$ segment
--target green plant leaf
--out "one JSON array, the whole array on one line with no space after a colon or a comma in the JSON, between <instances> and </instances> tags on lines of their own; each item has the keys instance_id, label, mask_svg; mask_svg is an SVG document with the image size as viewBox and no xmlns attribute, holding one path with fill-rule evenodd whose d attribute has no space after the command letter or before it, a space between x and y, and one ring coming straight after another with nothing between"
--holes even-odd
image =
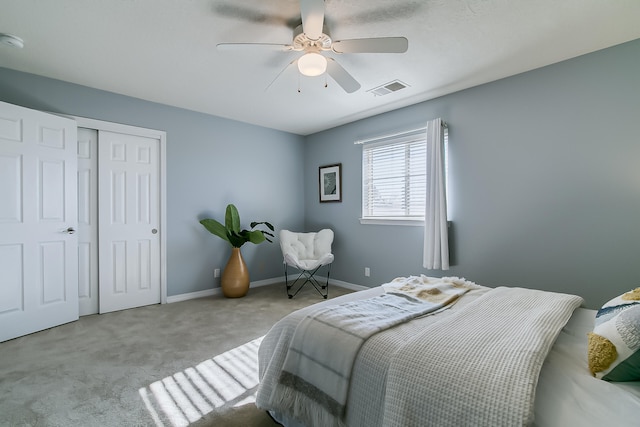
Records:
<instances>
[{"instance_id":1,"label":"green plant leaf","mask_svg":"<svg viewBox=\"0 0 640 427\"><path fill-rule=\"evenodd\" d=\"M237 209L234 204L229 204L226 209L225 218L225 224L227 229L236 233L240 233L240 219L239 214Z\"/></svg>"},{"instance_id":2,"label":"green plant leaf","mask_svg":"<svg viewBox=\"0 0 640 427\"><path fill-rule=\"evenodd\" d=\"M258 225L263 224L268 227L271 231L274 231L274 226L268 222L264 221L265 222L251 222L250 227L253 228L257 226Z\"/></svg>"},{"instance_id":3,"label":"green plant leaf","mask_svg":"<svg viewBox=\"0 0 640 427\"><path fill-rule=\"evenodd\" d=\"M258 230L254 230L252 231L248 231L246 232L246 236L251 243L258 244L266 240L266 239L262 231Z\"/></svg>"},{"instance_id":4,"label":"green plant leaf","mask_svg":"<svg viewBox=\"0 0 640 427\"><path fill-rule=\"evenodd\" d=\"M229 231L228 235L229 239L229 241L232 245L234 247L239 248L243 245L249 240L243 235L244 231L237 233L233 231Z\"/></svg>"},{"instance_id":5,"label":"green plant leaf","mask_svg":"<svg viewBox=\"0 0 640 427\"><path fill-rule=\"evenodd\" d=\"M231 243L228 237L226 227L221 224L221 223L214 219L204 219L199 222L209 231L209 232L223 239L230 243Z\"/></svg>"},{"instance_id":6,"label":"green plant leaf","mask_svg":"<svg viewBox=\"0 0 640 427\"><path fill-rule=\"evenodd\" d=\"M268 222L251 222L250 226L251 230L240 230L240 218L237 208L232 204L228 204L225 213L225 226L213 219L203 219L200 222L208 231L228 242L234 247L239 248L248 242L258 244L266 240L271 243L274 235L268 231L258 230L253 230L253 228L259 225L263 225L272 231L275 231L273 225Z\"/></svg>"}]
</instances>

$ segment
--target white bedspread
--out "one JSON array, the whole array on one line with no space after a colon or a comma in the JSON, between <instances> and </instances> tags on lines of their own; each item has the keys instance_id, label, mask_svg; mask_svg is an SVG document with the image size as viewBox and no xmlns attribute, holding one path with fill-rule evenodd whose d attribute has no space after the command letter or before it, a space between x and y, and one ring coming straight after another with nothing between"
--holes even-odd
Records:
<instances>
[{"instance_id":1,"label":"white bedspread","mask_svg":"<svg viewBox=\"0 0 640 427\"><path fill-rule=\"evenodd\" d=\"M394 380L389 375L391 369L395 371L402 370L397 351L407 345L414 345L416 338L433 325L455 318L485 294L494 291L484 287L480 287L466 295L450 309L433 316L422 317L374 335L363 345L355 361L348 399L346 418L342 420L336 419L327 425L365 426L370 427L392 425L425 425L424 414L410 415L402 411L411 410L411 406L423 408L425 404L407 405L403 408L392 409L389 402L389 385L395 381L393 400L405 398L401 395L408 390L398 390L398 385L403 381L412 389L421 384L430 384L423 378L417 380L415 364L422 365L429 363L430 353L429 349L421 349L419 353L412 355L413 365L407 369L403 380ZM305 316L317 308L308 307L286 317L274 326L262 343L259 354L261 382L255 405L263 409L272 409L269 404L269 399L277 383L278 376L282 369L288 348L296 327ZM330 300L317 305L324 306L360 299L368 298L385 293L381 287L351 294L340 298L336 301ZM469 365L456 374L457 380L465 384L475 379L473 372L482 368ZM503 316L498 311L491 314L475 315L482 319L476 323L481 326L488 321ZM579 305L580 297L570 297L572 307ZM290 413L285 425L296 425ZM285 410L279 413L283 420L288 417ZM429 425L439 425L430 418ZM532 360L543 362L536 355ZM544 300L539 300L540 305L547 305ZM474 348L466 348L466 352L472 352ZM549 315L541 314L543 320ZM402 417L406 418L402 422L397 419ZM568 309L567 319L572 309ZM521 415L523 419L531 415ZM512 321L510 327L516 328ZM535 378L532 382L535 390ZM496 320L504 322L504 318ZM528 401L524 406L529 407Z\"/></svg>"},{"instance_id":2,"label":"white bedspread","mask_svg":"<svg viewBox=\"0 0 640 427\"><path fill-rule=\"evenodd\" d=\"M353 363L363 343L374 334L417 317L445 308L463 294L472 289L477 289L477 285L460 278L429 278L424 275L395 279L386 289L386 293L375 297L333 306L319 307L299 323L292 338L278 382L272 391L269 402L271 408L282 410L288 409L299 419L311 425L328 425L335 419L343 418Z\"/></svg>"},{"instance_id":3,"label":"white bedspread","mask_svg":"<svg viewBox=\"0 0 640 427\"><path fill-rule=\"evenodd\" d=\"M555 339L574 311L583 302L581 297L520 288L496 288L455 314L424 329L397 352L391 361L388 373L383 426L422 426L426 423L440 427L481 426L505 427L530 425L533 420L534 399L538 376L545 358Z\"/></svg>"},{"instance_id":4,"label":"white bedspread","mask_svg":"<svg viewBox=\"0 0 640 427\"><path fill-rule=\"evenodd\" d=\"M592 331L596 311L578 308L560 334L547 357L540 373L535 400L535 427L564 427L571 426L594 427L602 426L633 427L638 426L637 415L640 411L640 383L610 383L592 377L587 366L587 332ZM467 294L450 309L436 315L419 318L375 335L365 343L359 353L353 369L353 380L348 398L346 424L350 427L382 427L387 376L391 355L432 323L454 315L490 289L482 287ZM296 326L310 308L305 308L282 319L267 336L260 347L260 369L261 387L267 397L273 384L273 374L284 361L282 348L286 348ZM358 299L370 298L384 292L383 288L377 287L318 303L322 305L332 305ZM307 427L285 413L272 413L286 427ZM261 408L268 409L262 401Z\"/></svg>"}]
</instances>

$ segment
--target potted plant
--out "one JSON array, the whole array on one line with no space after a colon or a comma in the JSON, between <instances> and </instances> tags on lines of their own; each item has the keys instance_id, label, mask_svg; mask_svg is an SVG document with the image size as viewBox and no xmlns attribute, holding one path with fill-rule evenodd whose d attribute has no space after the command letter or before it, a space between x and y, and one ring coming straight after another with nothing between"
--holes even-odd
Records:
<instances>
[{"instance_id":1,"label":"potted plant","mask_svg":"<svg viewBox=\"0 0 640 427\"><path fill-rule=\"evenodd\" d=\"M249 230L245 229L241 229L239 213L235 205L229 204L226 208L224 225L215 219L203 219L199 221L208 231L228 242L232 247L232 253L223 271L221 279L221 285L224 296L232 298L243 297L248 292L250 280L248 271L240 250L241 246L248 242L258 244L265 241L272 242L274 227L268 222L251 222ZM259 229L255 229L258 225L268 228L271 232Z\"/></svg>"}]
</instances>

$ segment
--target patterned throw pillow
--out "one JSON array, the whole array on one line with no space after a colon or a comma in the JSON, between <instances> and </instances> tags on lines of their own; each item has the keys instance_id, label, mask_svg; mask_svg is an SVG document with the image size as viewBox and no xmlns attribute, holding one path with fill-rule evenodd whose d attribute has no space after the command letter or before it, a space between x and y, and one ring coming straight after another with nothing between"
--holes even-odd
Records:
<instances>
[{"instance_id":1,"label":"patterned throw pillow","mask_svg":"<svg viewBox=\"0 0 640 427\"><path fill-rule=\"evenodd\" d=\"M597 312L594 330L588 337L588 362L591 373L598 378L609 381L635 381L640 380L640 287L632 291L624 294L609 301Z\"/></svg>"}]
</instances>

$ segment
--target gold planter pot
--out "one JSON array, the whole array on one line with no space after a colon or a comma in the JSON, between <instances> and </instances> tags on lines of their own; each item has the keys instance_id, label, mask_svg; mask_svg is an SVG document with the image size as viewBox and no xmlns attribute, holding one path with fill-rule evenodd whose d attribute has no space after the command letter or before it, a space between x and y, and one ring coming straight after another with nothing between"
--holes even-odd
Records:
<instances>
[{"instance_id":1,"label":"gold planter pot","mask_svg":"<svg viewBox=\"0 0 640 427\"><path fill-rule=\"evenodd\" d=\"M230 257L223 271L221 279L221 286L224 297L233 298L243 297L248 293L250 281L248 269L239 248L234 247Z\"/></svg>"}]
</instances>

